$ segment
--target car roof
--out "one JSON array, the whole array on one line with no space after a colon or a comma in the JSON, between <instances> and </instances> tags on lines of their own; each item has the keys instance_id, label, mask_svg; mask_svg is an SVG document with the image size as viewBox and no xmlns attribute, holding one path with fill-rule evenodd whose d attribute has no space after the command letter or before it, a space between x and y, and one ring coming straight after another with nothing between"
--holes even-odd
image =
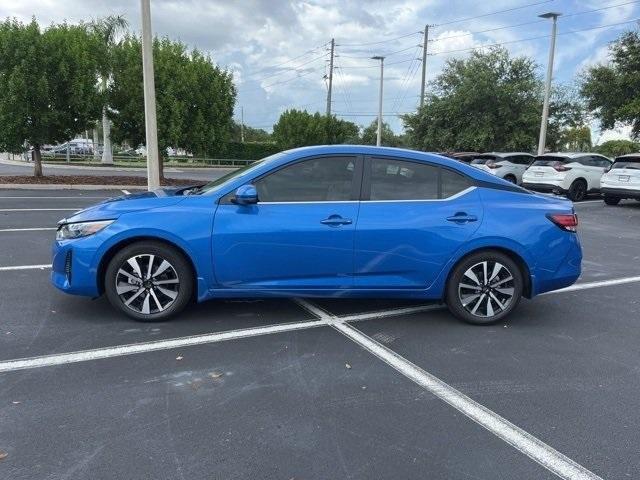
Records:
<instances>
[{"instance_id":1,"label":"car roof","mask_svg":"<svg viewBox=\"0 0 640 480\"><path fill-rule=\"evenodd\" d=\"M626 158L636 158L640 157L640 152L636 153L631 153L623 155L616 157L616 160L618 160Z\"/></svg>"},{"instance_id":2,"label":"car roof","mask_svg":"<svg viewBox=\"0 0 640 480\"><path fill-rule=\"evenodd\" d=\"M592 152L548 152L542 155L538 155L538 157L547 157L545 156L554 157L577 158L584 156L589 156L593 155L601 157L606 158L604 155Z\"/></svg>"},{"instance_id":3,"label":"car roof","mask_svg":"<svg viewBox=\"0 0 640 480\"><path fill-rule=\"evenodd\" d=\"M520 156L524 155L529 156L534 156L530 153L524 152L488 152L480 154L483 155L491 155L503 157L516 156Z\"/></svg>"}]
</instances>

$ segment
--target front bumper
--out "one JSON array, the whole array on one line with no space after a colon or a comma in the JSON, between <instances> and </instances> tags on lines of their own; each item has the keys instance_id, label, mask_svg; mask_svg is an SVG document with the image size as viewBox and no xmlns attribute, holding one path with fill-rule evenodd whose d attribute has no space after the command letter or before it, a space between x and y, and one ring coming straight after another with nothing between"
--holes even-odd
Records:
<instances>
[{"instance_id":1,"label":"front bumper","mask_svg":"<svg viewBox=\"0 0 640 480\"><path fill-rule=\"evenodd\" d=\"M94 297L99 296L99 288L97 282L97 269L94 265L94 260L96 249L91 241L93 237L87 237L82 239L55 241L52 248L52 261L51 282L57 288L66 293Z\"/></svg>"},{"instance_id":2,"label":"front bumper","mask_svg":"<svg viewBox=\"0 0 640 480\"><path fill-rule=\"evenodd\" d=\"M640 189L624 188L601 187L601 192L603 195L620 198L629 198L640 199Z\"/></svg>"}]
</instances>

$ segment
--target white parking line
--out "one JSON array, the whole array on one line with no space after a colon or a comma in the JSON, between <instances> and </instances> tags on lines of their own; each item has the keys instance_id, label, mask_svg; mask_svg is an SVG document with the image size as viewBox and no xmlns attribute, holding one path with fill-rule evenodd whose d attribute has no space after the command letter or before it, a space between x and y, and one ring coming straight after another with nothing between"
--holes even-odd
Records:
<instances>
[{"instance_id":1,"label":"white parking line","mask_svg":"<svg viewBox=\"0 0 640 480\"><path fill-rule=\"evenodd\" d=\"M129 191L125 189L121 189L121 190L124 194L129 195L130 193Z\"/></svg>"},{"instance_id":2,"label":"white parking line","mask_svg":"<svg viewBox=\"0 0 640 480\"><path fill-rule=\"evenodd\" d=\"M40 231L57 230L57 228L55 227L43 227L39 228L14 228L0 229L0 232L16 232L35 231Z\"/></svg>"},{"instance_id":3,"label":"white parking line","mask_svg":"<svg viewBox=\"0 0 640 480\"><path fill-rule=\"evenodd\" d=\"M323 320L315 320L243 329L214 333L132 344L86 350L68 353L56 354L11 360L0 362L0 373L51 366L82 362L142 353L191 346L214 343L224 341L292 331L317 327L326 326L327 322Z\"/></svg>"},{"instance_id":4,"label":"white parking line","mask_svg":"<svg viewBox=\"0 0 640 480\"><path fill-rule=\"evenodd\" d=\"M297 300L300 305L369 352L420 386L468 417L501 439L529 457L561 478L569 480L602 480L600 477L489 409L476 402L459 391L343 321L341 317L336 317L327 313L305 300Z\"/></svg>"},{"instance_id":5,"label":"white parking line","mask_svg":"<svg viewBox=\"0 0 640 480\"><path fill-rule=\"evenodd\" d=\"M77 211L82 209L78 207L79 208L18 208L4 209L0 209L0 212L16 212L39 211Z\"/></svg>"},{"instance_id":6,"label":"white parking line","mask_svg":"<svg viewBox=\"0 0 640 480\"><path fill-rule=\"evenodd\" d=\"M32 265L10 266L4 266L0 267L0 271L8 271L21 270L40 269L40 270L44 269L51 268L51 264L40 264L38 265Z\"/></svg>"},{"instance_id":7,"label":"white parking line","mask_svg":"<svg viewBox=\"0 0 640 480\"><path fill-rule=\"evenodd\" d=\"M634 276L630 277L622 277L622 278L590 282L583 282L572 285L568 287L544 293L543 295L562 293L602 287L632 283L640 282L640 276Z\"/></svg>"}]
</instances>

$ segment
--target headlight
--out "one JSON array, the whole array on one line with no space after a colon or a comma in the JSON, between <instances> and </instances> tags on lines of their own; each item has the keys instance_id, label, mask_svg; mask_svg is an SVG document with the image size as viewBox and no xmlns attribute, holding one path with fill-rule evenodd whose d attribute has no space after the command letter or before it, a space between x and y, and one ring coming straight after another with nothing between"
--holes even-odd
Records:
<instances>
[{"instance_id":1,"label":"headlight","mask_svg":"<svg viewBox=\"0 0 640 480\"><path fill-rule=\"evenodd\" d=\"M96 233L114 222L114 220L101 220L99 221L71 223L62 223L58 228L56 235L56 239L59 240L73 239L88 236Z\"/></svg>"}]
</instances>

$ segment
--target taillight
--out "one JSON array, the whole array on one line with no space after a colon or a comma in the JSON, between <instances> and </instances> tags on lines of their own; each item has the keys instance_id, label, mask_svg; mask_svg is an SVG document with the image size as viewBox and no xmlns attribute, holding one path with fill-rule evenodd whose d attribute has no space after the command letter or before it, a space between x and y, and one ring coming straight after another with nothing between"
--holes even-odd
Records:
<instances>
[{"instance_id":1,"label":"taillight","mask_svg":"<svg viewBox=\"0 0 640 480\"><path fill-rule=\"evenodd\" d=\"M578 218L576 214L548 214L547 217L556 225L560 228L566 231L571 232L576 232L578 224Z\"/></svg>"},{"instance_id":2,"label":"taillight","mask_svg":"<svg viewBox=\"0 0 640 480\"><path fill-rule=\"evenodd\" d=\"M501 166L492 161L487 161L485 164L488 168L493 169L501 168L499 167Z\"/></svg>"},{"instance_id":3,"label":"taillight","mask_svg":"<svg viewBox=\"0 0 640 480\"><path fill-rule=\"evenodd\" d=\"M569 167L564 166L562 163L558 162L553 165L553 167L554 169L559 172L565 172L571 170L571 168Z\"/></svg>"}]
</instances>

